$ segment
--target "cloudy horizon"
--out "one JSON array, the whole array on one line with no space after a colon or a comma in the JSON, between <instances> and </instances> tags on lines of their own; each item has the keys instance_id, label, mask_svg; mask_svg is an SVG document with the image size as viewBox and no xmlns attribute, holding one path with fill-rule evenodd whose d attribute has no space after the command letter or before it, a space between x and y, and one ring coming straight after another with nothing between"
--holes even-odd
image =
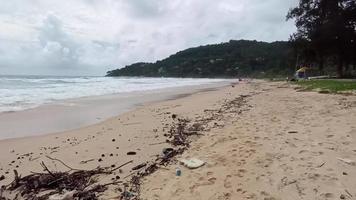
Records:
<instances>
[{"instance_id":1,"label":"cloudy horizon","mask_svg":"<svg viewBox=\"0 0 356 200\"><path fill-rule=\"evenodd\" d=\"M285 17L289 9L297 4L297 0L267 0L262 2L258 0L223 0L219 1L207 0L173 0L169 1L159 0L89 0L67 1L26 0L0 0L0 74L18 74L27 75L31 74L46 75L104 75L106 71L127 65L136 62L151 62L161 59L186 48L209 44L225 42L232 40L246 39L270 42L280 40L287 40L295 30L293 21L286 21Z\"/></svg>"}]
</instances>

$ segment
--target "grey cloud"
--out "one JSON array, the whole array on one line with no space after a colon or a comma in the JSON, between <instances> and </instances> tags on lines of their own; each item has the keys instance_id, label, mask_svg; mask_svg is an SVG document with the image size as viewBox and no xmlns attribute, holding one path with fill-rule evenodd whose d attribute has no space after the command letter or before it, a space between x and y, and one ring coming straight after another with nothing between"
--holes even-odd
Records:
<instances>
[{"instance_id":1,"label":"grey cloud","mask_svg":"<svg viewBox=\"0 0 356 200\"><path fill-rule=\"evenodd\" d=\"M120 44L118 43L112 43L104 41L94 40L93 39L92 43L96 44L102 47L103 48L111 48L109 47L113 48L118 49L120 48Z\"/></svg>"},{"instance_id":2,"label":"grey cloud","mask_svg":"<svg viewBox=\"0 0 356 200\"><path fill-rule=\"evenodd\" d=\"M53 15L49 15L44 21L43 26L39 30L39 39L44 55L48 57L48 60L51 60L52 63L48 63L47 66L58 67L75 67L77 63L78 57L78 45L64 32L62 23L57 17Z\"/></svg>"},{"instance_id":3,"label":"grey cloud","mask_svg":"<svg viewBox=\"0 0 356 200\"><path fill-rule=\"evenodd\" d=\"M120 67L138 61L155 61L185 48L212 43L218 43L234 39L252 39L268 41L281 40L287 40L290 34L295 30L293 22L285 22L285 16L289 9L296 4L298 0L219 0L111 0L92 0L64 1L27 0L0 1L0 53L0 74L9 73L24 73L74 75L102 75L110 68ZM11 29L6 28L11 24Z\"/></svg>"},{"instance_id":4,"label":"grey cloud","mask_svg":"<svg viewBox=\"0 0 356 200\"><path fill-rule=\"evenodd\" d=\"M126 2L130 11L130 13L134 16L142 18L151 17L155 17L159 16L161 11L160 8L160 2L161 0L152 1L150 0L131 0Z\"/></svg>"}]
</instances>

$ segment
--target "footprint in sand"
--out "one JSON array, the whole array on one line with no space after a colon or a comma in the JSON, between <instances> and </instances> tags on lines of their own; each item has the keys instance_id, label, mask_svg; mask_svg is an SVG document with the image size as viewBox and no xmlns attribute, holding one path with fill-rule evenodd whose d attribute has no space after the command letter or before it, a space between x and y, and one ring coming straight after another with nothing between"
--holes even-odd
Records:
<instances>
[{"instance_id":1,"label":"footprint in sand","mask_svg":"<svg viewBox=\"0 0 356 200\"><path fill-rule=\"evenodd\" d=\"M210 178L209 177L208 181L210 184L208 185L215 184L215 181L218 180L214 177Z\"/></svg>"},{"instance_id":2,"label":"footprint in sand","mask_svg":"<svg viewBox=\"0 0 356 200\"><path fill-rule=\"evenodd\" d=\"M237 174L234 176L237 176L241 178L245 176L243 175L248 171L244 169L239 169Z\"/></svg>"},{"instance_id":3,"label":"footprint in sand","mask_svg":"<svg viewBox=\"0 0 356 200\"><path fill-rule=\"evenodd\" d=\"M287 140L284 142L290 146L290 147L295 148L297 147L295 144Z\"/></svg>"},{"instance_id":4,"label":"footprint in sand","mask_svg":"<svg viewBox=\"0 0 356 200\"><path fill-rule=\"evenodd\" d=\"M225 193L220 194L222 193L215 194L218 195L214 197L214 199L221 200L230 200L232 195L230 194L232 193L227 193L223 192Z\"/></svg>"},{"instance_id":5,"label":"footprint in sand","mask_svg":"<svg viewBox=\"0 0 356 200\"><path fill-rule=\"evenodd\" d=\"M304 150L304 149L298 152L300 154L310 152L308 150Z\"/></svg>"},{"instance_id":6,"label":"footprint in sand","mask_svg":"<svg viewBox=\"0 0 356 200\"><path fill-rule=\"evenodd\" d=\"M336 196L332 193L322 193L320 196L325 199L335 199Z\"/></svg>"},{"instance_id":7,"label":"footprint in sand","mask_svg":"<svg viewBox=\"0 0 356 200\"><path fill-rule=\"evenodd\" d=\"M217 179L214 177L210 178L206 181L208 182L197 183L190 187L190 192L192 193L198 188L204 186L214 185Z\"/></svg>"},{"instance_id":8,"label":"footprint in sand","mask_svg":"<svg viewBox=\"0 0 356 200\"><path fill-rule=\"evenodd\" d=\"M231 175L227 175L224 181L224 187L227 188L231 188L232 186L230 180L232 176Z\"/></svg>"},{"instance_id":9,"label":"footprint in sand","mask_svg":"<svg viewBox=\"0 0 356 200\"><path fill-rule=\"evenodd\" d=\"M172 193L175 195L177 195L185 192L184 189L179 188L177 189Z\"/></svg>"},{"instance_id":10,"label":"footprint in sand","mask_svg":"<svg viewBox=\"0 0 356 200\"><path fill-rule=\"evenodd\" d=\"M263 200L277 200L277 198L273 197L268 193L264 191L261 191L260 194L263 198L264 196Z\"/></svg>"},{"instance_id":11,"label":"footprint in sand","mask_svg":"<svg viewBox=\"0 0 356 200\"><path fill-rule=\"evenodd\" d=\"M270 138L268 137L264 137L263 140L270 140Z\"/></svg>"}]
</instances>

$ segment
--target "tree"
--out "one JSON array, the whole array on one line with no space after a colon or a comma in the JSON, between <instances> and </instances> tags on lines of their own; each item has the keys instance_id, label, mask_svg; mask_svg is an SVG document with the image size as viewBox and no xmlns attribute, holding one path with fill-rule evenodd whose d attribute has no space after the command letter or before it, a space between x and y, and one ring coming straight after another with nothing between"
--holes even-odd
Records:
<instances>
[{"instance_id":1,"label":"tree","mask_svg":"<svg viewBox=\"0 0 356 200\"><path fill-rule=\"evenodd\" d=\"M300 0L299 5L295 8L291 9L287 15L287 19L295 19L295 23L298 31L292 35L292 41L297 43L301 41L307 41L308 43L307 47L310 52L314 52L314 62L319 62L319 69L322 70L324 64L324 60L327 58L335 63L337 67L337 72L339 76L343 76L344 67L348 67L351 59L354 61L356 27L355 14L356 11L355 0Z\"/></svg>"}]
</instances>

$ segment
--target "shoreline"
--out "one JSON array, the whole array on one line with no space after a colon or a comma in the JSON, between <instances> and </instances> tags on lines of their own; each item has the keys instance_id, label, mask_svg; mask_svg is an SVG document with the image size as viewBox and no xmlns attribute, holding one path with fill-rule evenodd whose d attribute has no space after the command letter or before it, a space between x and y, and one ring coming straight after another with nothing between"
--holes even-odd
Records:
<instances>
[{"instance_id":1,"label":"shoreline","mask_svg":"<svg viewBox=\"0 0 356 200\"><path fill-rule=\"evenodd\" d=\"M150 161L158 156L162 153L163 149L171 146L167 143L165 134L174 123L173 114L177 114L181 117L186 117L187 112L193 114L197 111L203 111L208 105L213 106L220 99L222 94L225 95L225 90L231 88L231 85L219 87L214 89L210 88L203 89L188 95L184 94L181 98L171 96L167 100L148 103L133 110L114 117L100 123L70 131L33 137L20 138L1 141L0 150L2 153L0 156L0 176L4 175L5 179L0 181L0 186L8 184L13 181L14 175L12 170L16 170L23 177L34 172L38 173L43 171L40 163L44 162L49 169L53 171L65 171L69 169L60 163L53 161L49 157L61 160L72 168L86 170L94 169L98 167L103 167L118 166L131 160L132 162L118 171L110 175L99 178L99 183L108 183L112 178L119 177L126 177L132 173L132 168L144 162ZM116 195L110 188L105 195L106 197ZM135 152L135 155L127 155L129 152ZM200 99L204 99L203 103Z\"/></svg>"},{"instance_id":2,"label":"shoreline","mask_svg":"<svg viewBox=\"0 0 356 200\"><path fill-rule=\"evenodd\" d=\"M150 103L96 125L58 134L5 142L0 145L0 175L5 174L5 180L0 181L0 185L9 184L13 179L12 170L17 170L22 177L35 172L42 172L41 161L53 172L62 172L68 170L65 166L47 157L59 159L74 169L91 170L98 167L111 169L129 163L117 171L96 177L97 184L110 184L105 191L96 193L99 199L118 199L130 191L130 195L138 196L142 199L228 199L285 199L289 200L300 199L352 199L356 194L356 167L356 124L356 96L347 96L296 91L294 86L284 82L268 82L256 80L248 83L244 82L231 86L222 87L215 90L197 92L181 98ZM179 159L196 158L205 162L205 166L192 170L180 165ZM184 129L190 135L182 145L174 145L174 135L182 123L188 125ZM151 169L152 163L163 159L162 153L165 148L173 148L177 155L161 165L157 164L152 173ZM181 176L176 176L176 167L182 171ZM141 164L146 164L143 168L137 169Z\"/></svg>"},{"instance_id":3,"label":"shoreline","mask_svg":"<svg viewBox=\"0 0 356 200\"><path fill-rule=\"evenodd\" d=\"M105 121L111 118L133 110L145 105L162 101L178 98L193 94L197 92L223 87L234 82L234 80L218 83L212 83L190 86L183 86L138 92L134 92L106 95L85 97L63 100L20 111L8 112L4 112L0 113L0 134L1 132L0 141L37 136L41 136L49 134L54 134L78 129L97 124ZM56 113L55 117L52 113Z\"/></svg>"}]
</instances>

